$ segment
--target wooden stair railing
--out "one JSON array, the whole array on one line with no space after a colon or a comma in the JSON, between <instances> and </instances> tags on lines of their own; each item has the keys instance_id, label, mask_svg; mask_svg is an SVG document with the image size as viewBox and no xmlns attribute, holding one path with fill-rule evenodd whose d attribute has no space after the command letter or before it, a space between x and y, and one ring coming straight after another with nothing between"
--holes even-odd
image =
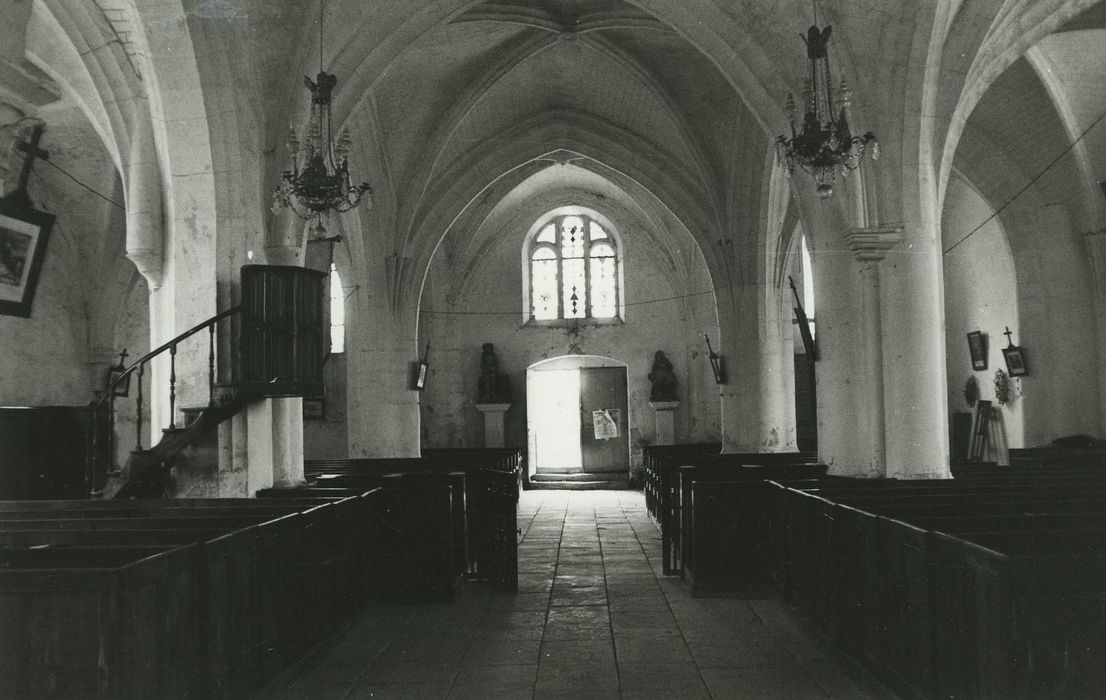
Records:
<instances>
[{"instance_id":1,"label":"wooden stair railing","mask_svg":"<svg viewBox=\"0 0 1106 700\"><path fill-rule=\"evenodd\" d=\"M215 346L218 323L241 311L240 305L220 313L186 331L141 357L113 378L104 394L92 406L92 431L86 463L86 485L91 498L133 495L134 487L127 486L149 481L149 473L164 465L203 433L234 415L245 406L245 399L238 396L216 403L216 389ZM209 404L191 424L179 430L176 425L176 358L178 347L182 342L203 330L208 330L208 362ZM170 360L169 383L169 426L161 442L146 451L142 446L144 396L143 381L147 364L156 357L168 351ZM133 377L136 381L136 432L135 447L125 466L119 470L114 470L115 448L115 410L116 388ZM112 476L117 477L114 484L107 483Z\"/></svg>"}]
</instances>

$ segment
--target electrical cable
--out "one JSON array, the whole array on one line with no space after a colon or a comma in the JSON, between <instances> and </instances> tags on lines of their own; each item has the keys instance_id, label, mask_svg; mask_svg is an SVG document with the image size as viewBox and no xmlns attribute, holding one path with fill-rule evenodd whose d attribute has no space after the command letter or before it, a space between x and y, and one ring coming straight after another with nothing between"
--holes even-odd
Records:
<instances>
[{"instance_id":1,"label":"electrical cable","mask_svg":"<svg viewBox=\"0 0 1106 700\"><path fill-rule=\"evenodd\" d=\"M1005 203L986 219L953 245L943 251L943 255L947 254L971 237L997 216L1031 187L1039 181L1047 172L1079 143L1094 128L1106 117L1106 113L1103 113L1084 131L1043 169Z\"/></svg>"},{"instance_id":2,"label":"electrical cable","mask_svg":"<svg viewBox=\"0 0 1106 700\"><path fill-rule=\"evenodd\" d=\"M125 211L125 206L106 196L85 184L51 160L47 159L43 161L56 169L75 183L89 192L117 207L121 210Z\"/></svg>"}]
</instances>

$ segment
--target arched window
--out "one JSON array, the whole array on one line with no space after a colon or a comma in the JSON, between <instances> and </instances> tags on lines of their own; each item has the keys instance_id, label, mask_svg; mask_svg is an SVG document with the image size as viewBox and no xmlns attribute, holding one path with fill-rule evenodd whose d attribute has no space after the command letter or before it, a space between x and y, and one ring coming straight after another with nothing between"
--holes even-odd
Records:
<instances>
[{"instance_id":1,"label":"arched window","mask_svg":"<svg viewBox=\"0 0 1106 700\"><path fill-rule=\"evenodd\" d=\"M531 321L546 321L583 319L617 320L620 306L619 291L619 258L617 241L599 222L583 214L556 215L533 234L528 246L529 284L529 313Z\"/></svg>"},{"instance_id":2,"label":"arched window","mask_svg":"<svg viewBox=\"0 0 1106 700\"><path fill-rule=\"evenodd\" d=\"M814 322L815 316L814 278L813 273L812 258L809 249L805 233L800 236L800 246L803 298L804 311L808 318L812 337L816 335Z\"/></svg>"},{"instance_id":3,"label":"arched window","mask_svg":"<svg viewBox=\"0 0 1106 700\"><path fill-rule=\"evenodd\" d=\"M332 354L344 352L345 309L344 304L345 300L340 277L335 264L331 262L329 277L330 325L330 350Z\"/></svg>"}]
</instances>

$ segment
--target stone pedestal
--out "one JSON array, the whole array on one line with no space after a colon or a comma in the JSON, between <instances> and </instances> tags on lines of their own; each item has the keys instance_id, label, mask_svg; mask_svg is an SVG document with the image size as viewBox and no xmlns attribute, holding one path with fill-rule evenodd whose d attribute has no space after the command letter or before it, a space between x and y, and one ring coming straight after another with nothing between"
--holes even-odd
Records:
<instances>
[{"instance_id":1,"label":"stone pedestal","mask_svg":"<svg viewBox=\"0 0 1106 700\"><path fill-rule=\"evenodd\" d=\"M304 484L303 469L303 435L302 398L268 398L254 401L246 408L248 457L247 494L252 497L261 488L298 486Z\"/></svg>"},{"instance_id":2,"label":"stone pedestal","mask_svg":"<svg viewBox=\"0 0 1106 700\"><path fill-rule=\"evenodd\" d=\"M656 424L655 440L653 444L658 445L670 445L675 444L675 435L674 412L681 402L678 401L650 401L650 405L654 408Z\"/></svg>"},{"instance_id":3,"label":"stone pedestal","mask_svg":"<svg viewBox=\"0 0 1106 700\"><path fill-rule=\"evenodd\" d=\"M505 414L511 403L479 403L475 406L484 414L484 447L489 448L501 448L505 446Z\"/></svg>"}]
</instances>

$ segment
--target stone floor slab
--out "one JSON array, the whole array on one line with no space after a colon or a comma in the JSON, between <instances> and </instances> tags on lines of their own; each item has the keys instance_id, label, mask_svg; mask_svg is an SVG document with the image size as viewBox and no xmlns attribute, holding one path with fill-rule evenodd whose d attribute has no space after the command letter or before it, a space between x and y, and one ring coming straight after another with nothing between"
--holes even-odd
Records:
<instances>
[{"instance_id":1,"label":"stone floor slab","mask_svg":"<svg viewBox=\"0 0 1106 700\"><path fill-rule=\"evenodd\" d=\"M635 700L680 698L850 698L882 700L895 697L869 680L860 682L855 668L836 662L833 651L777 600L692 599L681 578L660 576L661 554L658 530L646 514L641 492L579 492L535 491L522 494L519 512L519 593L510 595L480 582L465 582L452 604L368 606L299 664L276 679L256 697L262 700L361 698L502 698Z\"/></svg>"}]
</instances>

